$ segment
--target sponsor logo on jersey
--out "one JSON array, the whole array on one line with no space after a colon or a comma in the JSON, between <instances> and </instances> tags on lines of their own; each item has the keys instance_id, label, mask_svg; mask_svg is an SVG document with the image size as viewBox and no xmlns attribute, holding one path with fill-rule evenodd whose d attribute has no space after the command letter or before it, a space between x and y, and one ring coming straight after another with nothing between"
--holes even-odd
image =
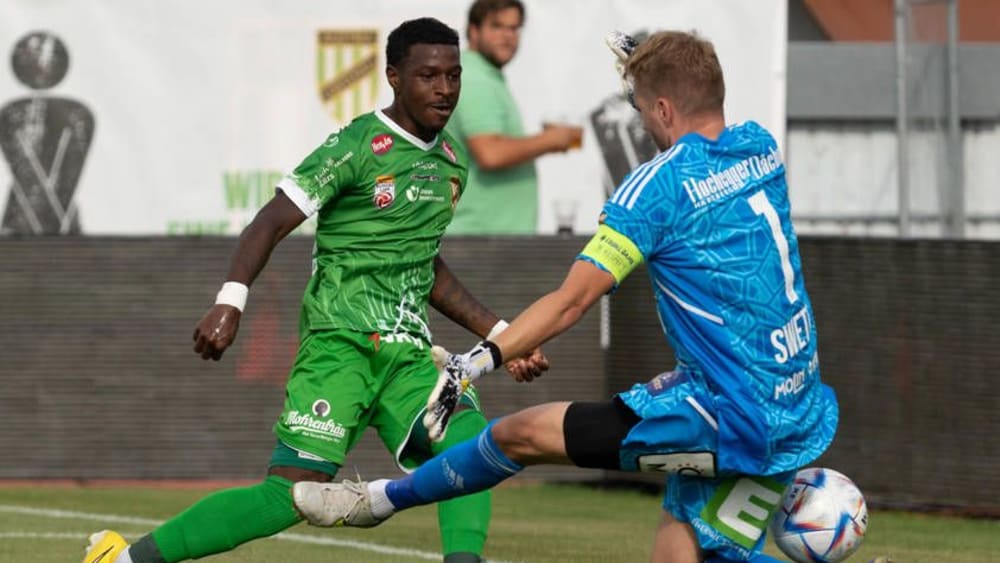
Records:
<instances>
[{"instance_id":1,"label":"sponsor logo on jersey","mask_svg":"<svg viewBox=\"0 0 1000 563\"><path fill-rule=\"evenodd\" d=\"M320 420L310 413L304 413L297 411L289 411L285 418L285 424L291 431L300 432L304 434L334 440L339 440L346 436L346 428L341 424L333 420Z\"/></svg>"},{"instance_id":2,"label":"sponsor logo on jersey","mask_svg":"<svg viewBox=\"0 0 1000 563\"><path fill-rule=\"evenodd\" d=\"M818 355L814 353L805 369L794 372L791 376L783 378L774 387L774 392L773 396L774 400L778 400L786 396L793 396L803 391L806 387L806 383L816 374L819 365L818 360Z\"/></svg>"},{"instance_id":3,"label":"sponsor logo on jersey","mask_svg":"<svg viewBox=\"0 0 1000 563\"><path fill-rule=\"evenodd\" d=\"M306 459L306 460L323 462L327 460L319 456L300 450L296 450L297 452L297 457L301 459Z\"/></svg>"},{"instance_id":4,"label":"sponsor logo on jersey","mask_svg":"<svg viewBox=\"0 0 1000 563\"><path fill-rule=\"evenodd\" d=\"M405 192L407 199L411 202L415 202L419 201L424 202L428 201L435 202L444 202L446 199L442 196L435 193L433 189L422 187L415 185L410 185Z\"/></svg>"},{"instance_id":5,"label":"sponsor logo on jersey","mask_svg":"<svg viewBox=\"0 0 1000 563\"><path fill-rule=\"evenodd\" d=\"M312 405L311 410L314 415L320 417L325 417L330 413L331 409L329 402L323 399L317 399Z\"/></svg>"},{"instance_id":6,"label":"sponsor logo on jersey","mask_svg":"<svg viewBox=\"0 0 1000 563\"><path fill-rule=\"evenodd\" d=\"M754 155L720 171L710 173L704 177L689 177L682 180L682 184L692 203L697 208L722 199L728 195L743 189L748 183L761 179L782 169L783 165L780 155L776 148L770 148L766 154Z\"/></svg>"},{"instance_id":7,"label":"sponsor logo on jersey","mask_svg":"<svg viewBox=\"0 0 1000 563\"><path fill-rule=\"evenodd\" d=\"M424 161L417 161L411 164L411 168L414 168L422 170L436 170L438 167L438 163L431 161L432 162Z\"/></svg>"},{"instance_id":8,"label":"sponsor logo on jersey","mask_svg":"<svg viewBox=\"0 0 1000 563\"><path fill-rule=\"evenodd\" d=\"M655 396L660 394L687 380L679 371L672 371L659 374L646 384L646 389L649 394Z\"/></svg>"},{"instance_id":9,"label":"sponsor logo on jersey","mask_svg":"<svg viewBox=\"0 0 1000 563\"><path fill-rule=\"evenodd\" d=\"M313 179L318 186L323 186L332 182L335 177L333 170L335 162L333 158L329 158L324 161L323 166L318 173L313 176Z\"/></svg>"},{"instance_id":10,"label":"sponsor logo on jersey","mask_svg":"<svg viewBox=\"0 0 1000 563\"><path fill-rule=\"evenodd\" d=\"M407 199L411 202L414 202L418 200L420 190L418 186L412 185L405 191Z\"/></svg>"},{"instance_id":11,"label":"sponsor logo on jersey","mask_svg":"<svg viewBox=\"0 0 1000 563\"><path fill-rule=\"evenodd\" d=\"M350 120L353 116L375 110L380 82L378 62L380 50L377 29L327 29L317 31L317 86L320 100L335 122L342 124Z\"/></svg>"},{"instance_id":12,"label":"sponsor logo on jersey","mask_svg":"<svg viewBox=\"0 0 1000 563\"><path fill-rule=\"evenodd\" d=\"M395 199L395 188L394 177L390 175L388 176L378 176L375 182L373 198L374 205L378 209L384 209L392 205Z\"/></svg>"},{"instance_id":13,"label":"sponsor logo on jersey","mask_svg":"<svg viewBox=\"0 0 1000 563\"><path fill-rule=\"evenodd\" d=\"M333 168L338 168L342 165L348 161L354 156L353 151L349 151L331 164Z\"/></svg>"},{"instance_id":14,"label":"sponsor logo on jersey","mask_svg":"<svg viewBox=\"0 0 1000 563\"><path fill-rule=\"evenodd\" d=\"M431 174L411 174L410 179L413 181L436 182L441 180L440 176Z\"/></svg>"},{"instance_id":15,"label":"sponsor logo on jersey","mask_svg":"<svg viewBox=\"0 0 1000 563\"><path fill-rule=\"evenodd\" d=\"M714 452L677 452L679 453L655 454L645 454L638 457L637 464L640 472L661 472L706 477L712 477L716 476L715 457Z\"/></svg>"},{"instance_id":16,"label":"sponsor logo on jersey","mask_svg":"<svg viewBox=\"0 0 1000 563\"><path fill-rule=\"evenodd\" d=\"M452 210L454 210L459 200L461 193L461 183L460 179L456 176L452 176L449 178L449 182L451 190L451 204Z\"/></svg>"},{"instance_id":17,"label":"sponsor logo on jersey","mask_svg":"<svg viewBox=\"0 0 1000 563\"><path fill-rule=\"evenodd\" d=\"M323 162L322 166L318 172L313 176L313 180L320 186L326 185L334 181L335 176L334 171L353 157L353 151L349 151L336 160L331 157L326 158Z\"/></svg>"},{"instance_id":18,"label":"sponsor logo on jersey","mask_svg":"<svg viewBox=\"0 0 1000 563\"><path fill-rule=\"evenodd\" d=\"M334 134L329 137L323 144L324 147L331 148L337 146L339 143L339 135Z\"/></svg>"},{"instance_id":19,"label":"sponsor logo on jersey","mask_svg":"<svg viewBox=\"0 0 1000 563\"><path fill-rule=\"evenodd\" d=\"M378 135L371 140L371 149L375 155L382 155L388 152L392 147L394 142L393 139L390 135L384 133Z\"/></svg>"},{"instance_id":20,"label":"sponsor logo on jersey","mask_svg":"<svg viewBox=\"0 0 1000 563\"><path fill-rule=\"evenodd\" d=\"M443 150L448 156L452 162L457 162L457 157L454 151L450 145L447 141L442 141L441 144Z\"/></svg>"}]
</instances>

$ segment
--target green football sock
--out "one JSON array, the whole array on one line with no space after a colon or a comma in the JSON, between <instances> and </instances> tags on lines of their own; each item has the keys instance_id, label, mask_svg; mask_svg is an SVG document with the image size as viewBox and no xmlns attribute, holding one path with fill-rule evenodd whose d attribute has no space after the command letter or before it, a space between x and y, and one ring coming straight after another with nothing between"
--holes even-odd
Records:
<instances>
[{"instance_id":1,"label":"green football sock","mask_svg":"<svg viewBox=\"0 0 1000 563\"><path fill-rule=\"evenodd\" d=\"M487 490L473 495L455 498L438 504L438 516L443 552L446 556L445 561L449 563L461 561L476 561L470 557L481 555L486 539L491 516L491 492ZM441 442L432 445L432 452L436 455L448 448L475 437L487 426L487 422L480 412L473 410L463 410L453 416L449 423L445 439Z\"/></svg>"},{"instance_id":2,"label":"green football sock","mask_svg":"<svg viewBox=\"0 0 1000 563\"><path fill-rule=\"evenodd\" d=\"M223 490L209 495L154 530L151 535L161 561L172 563L230 550L250 540L270 536L286 529L299 522L301 518L293 507L291 493L292 481L271 474L261 483L246 487ZM150 546L151 542L145 541L148 537L138 542L130 551L136 563L147 561L157 561L156 554L138 554L134 548ZM137 555L154 557L147 559L135 559Z\"/></svg>"}]
</instances>

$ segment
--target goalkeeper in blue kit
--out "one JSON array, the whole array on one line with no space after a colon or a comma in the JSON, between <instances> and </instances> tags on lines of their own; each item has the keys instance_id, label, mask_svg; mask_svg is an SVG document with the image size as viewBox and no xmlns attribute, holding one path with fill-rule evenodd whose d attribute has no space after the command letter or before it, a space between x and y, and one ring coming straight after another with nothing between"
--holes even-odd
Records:
<instances>
[{"instance_id":1,"label":"goalkeeper in blue kit","mask_svg":"<svg viewBox=\"0 0 1000 563\"><path fill-rule=\"evenodd\" d=\"M689 562L776 561L761 553L768 522L796 471L821 455L834 438L839 410L832 390L820 381L815 321L802 276L797 240L791 224L785 169L773 137L756 122L726 125L723 110L725 85L713 45L695 34L661 31L637 46L626 35L612 35L608 42L619 56L629 98L661 152L631 172L605 204L597 233L581 251L561 286L529 306L504 332L461 355L447 355L424 422L433 437L441 438L463 387L471 381L570 328L603 295L613 291L642 261L646 263L664 333L676 356L676 368L603 402L566 402L538 405L496 420L477 437L450 448L402 479L340 484L300 482L292 489L297 509L314 525L375 526L400 510L490 488L529 465L558 463L627 471L662 471L669 476L651 560L660 563Z\"/></svg>"}]
</instances>

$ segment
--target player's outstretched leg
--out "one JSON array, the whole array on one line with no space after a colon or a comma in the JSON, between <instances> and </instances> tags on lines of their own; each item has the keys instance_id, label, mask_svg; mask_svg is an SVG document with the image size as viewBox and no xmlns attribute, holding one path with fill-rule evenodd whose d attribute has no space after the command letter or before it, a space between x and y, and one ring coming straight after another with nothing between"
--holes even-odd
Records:
<instances>
[{"instance_id":1,"label":"player's outstretched leg","mask_svg":"<svg viewBox=\"0 0 1000 563\"><path fill-rule=\"evenodd\" d=\"M88 556L101 554L100 546L111 547L120 555L126 548L133 563L165 562L170 563L203 557L212 554L230 550L250 540L271 536L292 526L301 520L290 499L291 480L271 474L261 483L247 487L222 490L204 498L133 544L128 545L108 534L100 538L98 545L88 550ZM83 563L115 563L109 552L104 558L85 559Z\"/></svg>"},{"instance_id":2,"label":"player's outstretched leg","mask_svg":"<svg viewBox=\"0 0 1000 563\"><path fill-rule=\"evenodd\" d=\"M511 460L500 449L491 433L492 423L478 436L449 449L420 466L416 471L401 479L356 483L348 481L335 484L308 482L297 482L293 488L293 496L297 509L311 524L325 526L372 527L384 521L400 510L441 501L489 489L522 470L523 466Z\"/></svg>"}]
</instances>

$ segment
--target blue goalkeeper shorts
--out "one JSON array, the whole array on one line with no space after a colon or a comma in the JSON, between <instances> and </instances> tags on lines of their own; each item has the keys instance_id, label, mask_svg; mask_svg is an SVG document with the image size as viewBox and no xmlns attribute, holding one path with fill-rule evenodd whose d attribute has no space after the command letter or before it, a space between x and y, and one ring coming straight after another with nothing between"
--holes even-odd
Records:
<instances>
[{"instance_id":1,"label":"blue goalkeeper shorts","mask_svg":"<svg viewBox=\"0 0 1000 563\"><path fill-rule=\"evenodd\" d=\"M782 493L795 476L795 470L768 476L753 476L719 472L716 463L718 447L718 424L712 400L704 388L687 374L675 371L661 374L646 384L638 384L628 391L618 395L641 419L629 432L622 442L619 454L622 469L629 471L661 471L669 474L662 507L677 520L692 525L703 551L715 561L746 561L763 548L768 523L779 505Z\"/></svg>"}]
</instances>

